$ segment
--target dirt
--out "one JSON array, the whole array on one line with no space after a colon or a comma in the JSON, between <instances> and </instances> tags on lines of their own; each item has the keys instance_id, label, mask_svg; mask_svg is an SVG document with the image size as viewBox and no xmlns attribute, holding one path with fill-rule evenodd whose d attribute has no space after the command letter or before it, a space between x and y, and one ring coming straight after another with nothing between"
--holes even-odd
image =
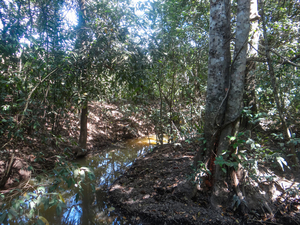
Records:
<instances>
[{"instance_id":1,"label":"dirt","mask_svg":"<svg viewBox=\"0 0 300 225\"><path fill-rule=\"evenodd\" d=\"M198 145L191 143L182 142L175 144L168 144L156 147L149 153L144 156L139 157L129 169L113 183L109 190L110 202L133 224L225 224L300 224L300 218L299 214L300 204L299 199L283 194L280 196L285 199L282 202L279 198L271 203L270 208L275 208L274 212L270 214L263 206L256 210L252 210L245 215L238 210L234 211L233 208L224 208L220 211L211 208L209 202L210 190L209 188L198 190L190 177L194 177L194 172L192 168L193 161ZM260 185L272 186L269 183L261 182ZM253 194L253 201L257 200Z\"/></svg>"},{"instance_id":2,"label":"dirt","mask_svg":"<svg viewBox=\"0 0 300 225\"><path fill-rule=\"evenodd\" d=\"M223 207L221 212L211 208L209 202L210 191L209 187L198 190L193 182L194 172L192 168L193 159L200 146L195 142L181 142L176 144L168 144L156 147L149 153L138 158L128 170L114 182L109 191L110 200L117 210L121 212L131 224L269 224L300 224L299 212L300 204L298 193L294 194L292 192L299 184L292 170L287 174L280 176L269 171L270 167L261 169L259 173L264 178L258 183L253 183L256 188L249 191L248 199L254 202L264 199L259 193L264 192L271 196L277 194L268 205L263 206L246 214ZM0 193L8 193L14 188L26 188L27 182L31 176L53 169L59 156L65 156L67 161L74 159L76 150L76 139L79 135L79 114L75 111L60 119L59 130L54 136L50 134L51 127L49 125L26 136L21 141L9 140L7 136L0 139L0 146L6 145L0 153L0 182L8 170L11 159L13 159L9 177ZM89 107L90 112L88 118L88 153L98 152L115 142L130 138L134 138L153 133L154 128L147 116L140 108L135 114L129 109L130 104L121 104L91 103ZM272 175L273 180L267 180Z\"/></svg>"},{"instance_id":3,"label":"dirt","mask_svg":"<svg viewBox=\"0 0 300 225\"><path fill-rule=\"evenodd\" d=\"M0 193L8 193L15 188L26 188L27 182L31 177L41 174L54 168L59 156L63 157L68 161L73 161L78 148L76 144L80 129L79 125L80 117L78 110L74 109L73 111L60 118L57 126L56 132L51 134L51 129L50 122L46 120L45 126L27 134L26 131L21 139L9 139L8 134L4 134L0 141ZM119 142L125 139L134 138L146 135L153 132L154 127L149 120L145 119L146 116L141 109L135 113L128 109L132 105L124 102L112 104L95 102L91 102L89 106L88 125L88 132L87 153L99 152L106 147L116 142ZM6 172L9 172L8 179L3 179Z\"/></svg>"}]
</instances>

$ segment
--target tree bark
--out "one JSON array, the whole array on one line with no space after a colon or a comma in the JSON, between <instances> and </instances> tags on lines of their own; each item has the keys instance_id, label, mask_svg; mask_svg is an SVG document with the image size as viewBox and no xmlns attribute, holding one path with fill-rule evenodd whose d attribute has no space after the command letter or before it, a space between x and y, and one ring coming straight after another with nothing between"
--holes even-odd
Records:
<instances>
[{"instance_id":1,"label":"tree bark","mask_svg":"<svg viewBox=\"0 0 300 225\"><path fill-rule=\"evenodd\" d=\"M231 37L230 26L230 0L210 0L210 27L209 34L210 38L209 43L209 53L207 89L205 119L205 137L207 141L207 153L209 156L212 152L211 150L216 149L216 140L218 140L219 132L219 127L223 124L226 102L226 97L228 93L229 84L228 81L231 57L230 56L230 41Z\"/></svg>"},{"instance_id":2,"label":"tree bark","mask_svg":"<svg viewBox=\"0 0 300 225\"><path fill-rule=\"evenodd\" d=\"M87 146L87 126L88 104L88 98L86 95L83 100L81 112L80 128L79 147L80 147L76 154L77 158L79 156L85 155L87 152L85 151ZM84 28L86 24L85 20L86 14L85 4L85 0L79 0L78 19L79 17L78 24L78 37L77 41L76 46L77 49L81 49L85 46L85 42L87 37L86 30L85 32ZM83 79L80 79L81 84L81 88L84 92L85 87L85 83L87 79L86 69L86 65L85 60L81 60L80 64L79 62L80 68L80 75Z\"/></svg>"},{"instance_id":3,"label":"tree bark","mask_svg":"<svg viewBox=\"0 0 300 225\"><path fill-rule=\"evenodd\" d=\"M88 106L87 101L86 99L85 104L81 110L81 114L80 127L81 128L80 131L79 145L82 149L86 149L87 143L87 122Z\"/></svg>"},{"instance_id":4,"label":"tree bark","mask_svg":"<svg viewBox=\"0 0 300 225\"><path fill-rule=\"evenodd\" d=\"M223 156L225 161L229 160L234 161L235 159L231 155L237 155L237 150L232 147L228 136L237 136L239 129L241 113L243 109L243 98L245 77L247 48L248 38L250 27L250 22L249 18L250 12L250 4L249 0L238 0L237 17L237 22L234 57L231 68L230 81L230 85L228 91L228 97L225 114L224 122L222 126L217 152L217 157L221 156L225 150L229 152ZM226 191L228 186L235 191L235 195L242 199L244 198L239 188L239 182L237 178L235 168L227 168L227 172L231 176L226 176L220 165L216 165L211 203L215 206L228 202L228 192Z\"/></svg>"},{"instance_id":5,"label":"tree bark","mask_svg":"<svg viewBox=\"0 0 300 225\"><path fill-rule=\"evenodd\" d=\"M256 77L254 72L253 72L256 68L256 62L254 61L247 61L246 65L245 80L245 90L244 99L245 107L247 107L249 111L250 110L251 110L251 114L254 115L258 113L256 98L255 90L256 86ZM250 7L250 15L251 27L249 44L248 49L248 57L257 57L258 55L259 37L258 25L258 21L260 17L258 12L257 1L258 0L251 0ZM251 129L256 125L250 123L249 121L249 117L246 116L242 118L241 126L246 129L250 130Z\"/></svg>"},{"instance_id":6,"label":"tree bark","mask_svg":"<svg viewBox=\"0 0 300 225\"><path fill-rule=\"evenodd\" d=\"M238 180L234 168L227 167L227 174L223 172L221 165L215 165L216 158L225 156L225 160L232 160L231 155L237 153L230 144L228 136L235 136L239 129L239 121L243 106L243 98L245 78L246 62L247 47L250 24L249 16L250 14L250 0L238 0L237 21L234 56L231 64L230 45L231 36L230 27L230 0L211 0L210 13L210 31L208 73L205 126L206 151L204 161L210 171L209 182L212 186L211 205L217 209L221 205L228 205L228 193L233 189L236 195L243 198L238 186ZM197 153L196 160L202 159ZM224 151L230 151L224 156L222 156Z\"/></svg>"},{"instance_id":7,"label":"tree bark","mask_svg":"<svg viewBox=\"0 0 300 225\"><path fill-rule=\"evenodd\" d=\"M206 150L198 152L194 160L194 167L198 167L199 162L204 162L207 168L209 164L212 165L216 155L221 128L224 121L225 111L229 88L229 74L231 58L230 49L231 32L230 19L230 0L210 0L210 17L209 40L208 76L207 81L206 103L205 114L204 134L206 142ZM208 175L209 182L212 182L213 174Z\"/></svg>"}]
</instances>

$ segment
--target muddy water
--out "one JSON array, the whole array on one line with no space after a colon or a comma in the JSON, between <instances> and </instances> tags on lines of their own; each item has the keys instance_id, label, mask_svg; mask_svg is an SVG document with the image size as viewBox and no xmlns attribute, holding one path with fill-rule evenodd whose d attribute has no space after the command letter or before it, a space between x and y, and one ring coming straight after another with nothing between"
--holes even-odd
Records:
<instances>
[{"instance_id":1,"label":"muddy water","mask_svg":"<svg viewBox=\"0 0 300 225\"><path fill-rule=\"evenodd\" d=\"M40 215L46 218L50 224L86 225L95 224L126 224L126 218L123 217L115 212L113 207L108 203L107 194L107 187L121 174L126 171L137 157L142 155L151 150L152 146L157 143L154 136L131 140L121 144L117 144L106 149L102 153L84 158L76 162L81 166L93 168L96 179L93 181L97 191L94 194L90 185L85 185L83 196L78 203L74 200L77 193L75 190L69 189L62 194L64 199L66 200L67 207L64 211L63 215L59 217L57 216L55 208L53 207L45 212L40 211Z\"/></svg>"}]
</instances>

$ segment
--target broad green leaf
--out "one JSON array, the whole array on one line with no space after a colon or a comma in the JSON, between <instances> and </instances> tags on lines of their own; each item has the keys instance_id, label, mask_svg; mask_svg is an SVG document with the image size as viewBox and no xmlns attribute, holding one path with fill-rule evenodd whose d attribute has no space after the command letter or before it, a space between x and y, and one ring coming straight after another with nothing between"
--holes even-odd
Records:
<instances>
[{"instance_id":1,"label":"broad green leaf","mask_svg":"<svg viewBox=\"0 0 300 225\"><path fill-rule=\"evenodd\" d=\"M60 216L62 212L62 208L59 204L56 208L56 212L58 216Z\"/></svg>"},{"instance_id":2,"label":"broad green leaf","mask_svg":"<svg viewBox=\"0 0 300 225\"><path fill-rule=\"evenodd\" d=\"M49 207L49 198L43 198L44 210L47 210Z\"/></svg>"},{"instance_id":3,"label":"broad green leaf","mask_svg":"<svg viewBox=\"0 0 300 225\"><path fill-rule=\"evenodd\" d=\"M0 215L0 223L3 223L5 221L7 214L4 210Z\"/></svg>"},{"instance_id":4,"label":"broad green leaf","mask_svg":"<svg viewBox=\"0 0 300 225\"><path fill-rule=\"evenodd\" d=\"M14 208L10 208L8 212L14 216L15 218L16 216L17 218L18 214Z\"/></svg>"}]
</instances>

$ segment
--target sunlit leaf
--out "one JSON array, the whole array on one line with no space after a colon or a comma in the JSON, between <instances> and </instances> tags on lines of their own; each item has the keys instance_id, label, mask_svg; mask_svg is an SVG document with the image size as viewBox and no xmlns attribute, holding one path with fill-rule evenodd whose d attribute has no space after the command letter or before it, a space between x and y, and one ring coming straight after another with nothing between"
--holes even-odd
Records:
<instances>
[{"instance_id":1,"label":"sunlit leaf","mask_svg":"<svg viewBox=\"0 0 300 225\"><path fill-rule=\"evenodd\" d=\"M43 224L48 225L49 225L49 223L47 219L41 216L39 216L39 220L43 222Z\"/></svg>"},{"instance_id":2,"label":"sunlit leaf","mask_svg":"<svg viewBox=\"0 0 300 225\"><path fill-rule=\"evenodd\" d=\"M107 210L110 212L115 210L115 208L113 207L111 207Z\"/></svg>"},{"instance_id":3,"label":"sunlit leaf","mask_svg":"<svg viewBox=\"0 0 300 225\"><path fill-rule=\"evenodd\" d=\"M58 196L59 195L60 200L64 203L65 203L65 201L61 194L59 192Z\"/></svg>"}]
</instances>

